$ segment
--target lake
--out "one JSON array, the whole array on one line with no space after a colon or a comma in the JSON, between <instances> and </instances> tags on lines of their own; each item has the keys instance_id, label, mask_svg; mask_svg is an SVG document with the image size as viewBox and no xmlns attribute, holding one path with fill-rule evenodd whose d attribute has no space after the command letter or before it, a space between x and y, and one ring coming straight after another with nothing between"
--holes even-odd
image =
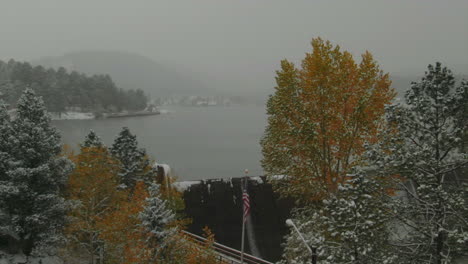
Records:
<instances>
[{"instance_id":1,"label":"lake","mask_svg":"<svg viewBox=\"0 0 468 264\"><path fill-rule=\"evenodd\" d=\"M136 135L140 147L145 148L148 154L159 163L165 163L170 165L180 180L193 180L215 178L226 178L242 176L245 169L249 169L249 175L256 176L264 174L260 166L261 150L259 143L266 124L265 108L258 106L203 107L183 107L169 106L164 108L167 112L160 115L151 116L89 120L70 120L52 121L61 133L63 142L76 148L83 140L90 129L94 130L109 147L123 126L129 127L130 131Z\"/></svg>"}]
</instances>

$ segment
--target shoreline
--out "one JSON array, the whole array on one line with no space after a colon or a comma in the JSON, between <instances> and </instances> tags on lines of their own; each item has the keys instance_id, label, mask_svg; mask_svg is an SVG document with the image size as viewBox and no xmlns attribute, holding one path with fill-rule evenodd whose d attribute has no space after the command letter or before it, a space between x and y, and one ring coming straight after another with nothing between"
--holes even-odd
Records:
<instances>
[{"instance_id":1,"label":"shoreline","mask_svg":"<svg viewBox=\"0 0 468 264\"><path fill-rule=\"evenodd\" d=\"M61 114L50 112L48 113L53 121L68 120L85 120L98 119L117 118L132 117L157 115L161 114L161 111L155 111L153 112L145 111L122 113L105 113L97 115L91 112L80 112L68 111Z\"/></svg>"}]
</instances>

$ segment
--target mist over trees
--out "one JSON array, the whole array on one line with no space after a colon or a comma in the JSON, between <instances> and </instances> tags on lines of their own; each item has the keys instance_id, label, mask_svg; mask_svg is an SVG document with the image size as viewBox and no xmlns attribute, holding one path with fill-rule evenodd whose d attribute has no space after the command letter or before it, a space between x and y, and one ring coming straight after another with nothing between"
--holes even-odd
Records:
<instances>
[{"instance_id":1,"label":"mist over trees","mask_svg":"<svg viewBox=\"0 0 468 264\"><path fill-rule=\"evenodd\" d=\"M216 87L208 87L200 80L201 76L193 73L189 70L184 69L183 67L159 62L147 57L135 53L120 51L88 50L90 51L80 51L67 53L60 56L46 57L39 59L34 63L57 69L61 66L81 72L89 75L98 74L109 74L117 86L131 88L136 87L142 90L153 98L160 97L171 97L175 95L209 95L216 94Z\"/></svg>"},{"instance_id":2,"label":"mist over trees","mask_svg":"<svg viewBox=\"0 0 468 264\"><path fill-rule=\"evenodd\" d=\"M49 112L53 112L60 113L68 110L98 112L113 112L125 110L133 111L145 109L148 99L141 89L136 89L124 90L117 87L112 79L109 75L94 75L90 76L74 71L69 72L65 68L61 67L56 70L51 68L46 68L42 66L33 66L27 62L21 62L10 60L7 62L0 61L0 98L10 105L10 108L14 108L17 100L26 88L30 88L35 91L38 96L42 96L46 107Z\"/></svg>"}]
</instances>

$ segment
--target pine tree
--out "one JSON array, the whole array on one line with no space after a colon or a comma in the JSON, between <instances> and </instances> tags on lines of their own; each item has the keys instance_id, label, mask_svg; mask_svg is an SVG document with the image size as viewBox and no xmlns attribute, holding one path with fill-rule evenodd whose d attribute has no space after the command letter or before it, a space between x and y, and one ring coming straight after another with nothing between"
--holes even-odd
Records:
<instances>
[{"instance_id":1,"label":"pine tree","mask_svg":"<svg viewBox=\"0 0 468 264\"><path fill-rule=\"evenodd\" d=\"M57 131L51 125L42 100L36 96L32 90L26 88L17 105L18 111L16 119L11 122L12 133L8 138L11 147L8 151L11 158L6 173L2 177L8 190L7 195L3 191L0 199L1 210L5 221L1 221L2 229L9 231L10 247L29 255L33 249L38 251L49 249L62 239L61 232L64 225L67 205L65 201L61 196L69 173L72 168L72 164L67 158L59 156L61 149L60 137Z\"/></svg>"},{"instance_id":2,"label":"pine tree","mask_svg":"<svg viewBox=\"0 0 468 264\"><path fill-rule=\"evenodd\" d=\"M7 111L7 107L0 98L0 234L2 235L0 239L1 244L5 244L8 243L7 237L11 240L13 239L18 240L20 239L9 223L10 222L9 215L7 214L10 201L9 198L18 195L18 189L7 174L11 171L14 160L11 153L13 134L10 117Z\"/></svg>"},{"instance_id":3,"label":"pine tree","mask_svg":"<svg viewBox=\"0 0 468 264\"><path fill-rule=\"evenodd\" d=\"M83 141L82 147L89 148L89 147L93 147L102 148L103 146L103 144L100 137L92 130L90 130L90 131L86 137L84 143Z\"/></svg>"},{"instance_id":4,"label":"pine tree","mask_svg":"<svg viewBox=\"0 0 468 264\"><path fill-rule=\"evenodd\" d=\"M0 182L5 183L0 185L1 186L6 186L6 174L9 169L9 163L11 160L11 137L13 132L12 130L10 117L7 111L6 105L0 98ZM4 192L7 189L5 188Z\"/></svg>"},{"instance_id":5,"label":"pine tree","mask_svg":"<svg viewBox=\"0 0 468 264\"><path fill-rule=\"evenodd\" d=\"M322 201L317 207L298 211L295 222L299 224L301 232L308 241L310 246L316 249L318 256L319 263L334 263L353 264L364 263L368 264L375 263L393 263L395 256L390 253L388 241L389 235L388 225L390 217L389 198L381 181L377 178L359 173L355 175L349 175L346 182L338 187L338 191L328 198ZM287 240L284 257L289 263L310 263L311 255L298 236L295 230L291 230Z\"/></svg>"},{"instance_id":6,"label":"pine tree","mask_svg":"<svg viewBox=\"0 0 468 264\"><path fill-rule=\"evenodd\" d=\"M158 184L153 183L148 187L149 196L146 200L145 205L143 210L139 216L142 222L142 226L149 235L147 240L147 244L150 248L154 248L163 249L167 243L166 239L173 235L176 231L176 229L169 226L175 219L175 214L169 209L166 201L161 198L160 190Z\"/></svg>"},{"instance_id":7,"label":"pine tree","mask_svg":"<svg viewBox=\"0 0 468 264\"><path fill-rule=\"evenodd\" d=\"M402 263L449 263L456 257L467 253L466 248L468 241L468 214L467 193L463 186L463 179L459 177L461 170L468 165L467 155L462 152L462 137L466 132L468 117L465 110L468 106L468 85L465 83L456 88L454 78L450 70L444 67L439 63L428 66L428 70L420 82L413 83L411 88L405 95L406 105L396 105L390 108L390 120L395 123L399 131L399 138L393 146L393 156L381 159L380 164L391 173L400 173L407 182L400 186L406 191L407 200L396 200L397 213L395 216L406 230L400 233L395 242Z\"/></svg>"},{"instance_id":8,"label":"pine tree","mask_svg":"<svg viewBox=\"0 0 468 264\"><path fill-rule=\"evenodd\" d=\"M124 127L115 140L110 150L113 156L121 162L121 181L124 186L132 188L135 185L136 181L150 182L153 174L153 171L149 163L149 160L144 149L138 148L138 143L135 135L131 134L130 130L126 127Z\"/></svg>"}]
</instances>

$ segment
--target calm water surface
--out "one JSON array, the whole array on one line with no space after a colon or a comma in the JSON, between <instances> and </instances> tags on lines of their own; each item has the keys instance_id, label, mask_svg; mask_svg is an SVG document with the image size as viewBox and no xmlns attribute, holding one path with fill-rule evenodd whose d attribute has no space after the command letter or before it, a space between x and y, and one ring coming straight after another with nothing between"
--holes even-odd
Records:
<instances>
[{"instance_id":1,"label":"calm water surface","mask_svg":"<svg viewBox=\"0 0 468 264\"><path fill-rule=\"evenodd\" d=\"M262 175L260 164L261 154L259 141L266 124L266 117L264 107L254 106L235 106L231 107L164 107L170 112L155 116L92 120L77 120L53 121L62 135L63 142L76 147L82 141L90 129L94 130L109 147L123 126L127 126L136 135L140 146L146 149L148 154L159 163L167 163L174 169L180 180L189 180L213 178L225 178L241 176L246 168L250 171L249 175Z\"/></svg>"}]
</instances>

